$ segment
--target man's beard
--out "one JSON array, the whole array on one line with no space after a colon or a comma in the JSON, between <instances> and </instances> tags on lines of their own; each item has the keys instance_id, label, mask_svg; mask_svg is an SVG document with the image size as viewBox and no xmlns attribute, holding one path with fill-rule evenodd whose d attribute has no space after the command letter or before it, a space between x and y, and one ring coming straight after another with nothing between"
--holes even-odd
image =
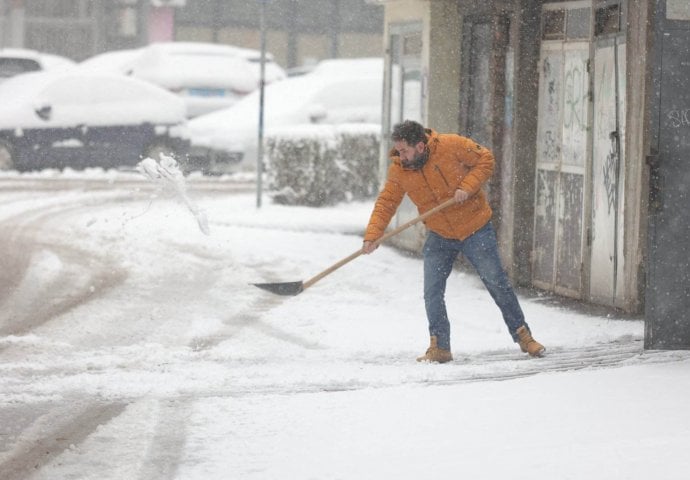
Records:
<instances>
[{"instance_id":1,"label":"man's beard","mask_svg":"<svg viewBox=\"0 0 690 480\"><path fill-rule=\"evenodd\" d=\"M428 150L425 148L424 152L420 153L415 153L413 159L409 161L405 160L401 162L404 169L413 170L419 170L424 166L428 159Z\"/></svg>"}]
</instances>

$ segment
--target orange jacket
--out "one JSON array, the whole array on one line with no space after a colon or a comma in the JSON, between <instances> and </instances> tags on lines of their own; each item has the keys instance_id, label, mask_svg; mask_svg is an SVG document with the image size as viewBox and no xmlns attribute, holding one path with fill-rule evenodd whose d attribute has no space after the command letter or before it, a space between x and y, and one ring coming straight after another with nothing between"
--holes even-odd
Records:
<instances>
[{"instance_id":1,"label":"orange jacket","mask_svg":"<svg viewBox=\"0 0 690 480\"><path fill-rule=\"evenodd\" d=\"M390 153L391 163L385 184L377 199L364 237L364 241L374 241L383 235L405 194L407 194L421 214L453 197L456 190L461 189L469 193L470 197L463 203L452 205L428 218L424 223L428 229L446 238L463 240L484 226L491 218L492 212L482 187L492 174L494 167L494 157L490 150L479 145L471 139L454 134L437 134L434 130L427 129L429 155L426 163L421 170L403 169L398 152L393 148Z\"/></svg>"}]
</instances>

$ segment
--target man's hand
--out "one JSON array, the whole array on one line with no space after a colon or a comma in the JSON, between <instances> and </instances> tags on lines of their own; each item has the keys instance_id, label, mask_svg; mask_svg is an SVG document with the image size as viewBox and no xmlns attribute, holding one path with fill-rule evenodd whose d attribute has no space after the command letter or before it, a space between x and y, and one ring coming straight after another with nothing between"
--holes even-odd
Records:
<instances>
[{"instance_id":1,"label":"man's hand","mask_svg":"<svg viewBox=\"0 0 690 480\"><path fill-rule=\"evenodd\" d=\"M461 189L457 189L454 194L454 198L457 203L462 203L466 201L470 196L471 195L467 192Z\"/></svg>"},{"instance_id":2,"label":"man's hand","mask_svg":"<svg viewBox=\"0 0 690 480\"><path fill-rule=\"evenodd\" d=\"M371 241L364 241L363 243L362 252L365 254L369 254L371 253L378 248L379 244Z\"/></svg>"}]
</instances>

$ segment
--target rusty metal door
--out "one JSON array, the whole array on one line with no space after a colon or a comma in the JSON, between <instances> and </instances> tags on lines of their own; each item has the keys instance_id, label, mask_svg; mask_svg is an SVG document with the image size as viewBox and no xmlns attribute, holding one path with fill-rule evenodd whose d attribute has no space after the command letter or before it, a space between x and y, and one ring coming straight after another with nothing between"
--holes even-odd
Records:
<instances>
[{"instance_id":1,"label":"rusty metal door","mask_svg":"<svg viewBox=\"0 0 690 480\"><path fill-rule=\"evenodd\" d=\"M532 280L535 286L579 299L582 293L583 224L583 199L585 167L587 158L589 99L589 43L581 41L544 41L541 48L537 150L535 214Z\"/></svg>"},{"instance_id":2,"label":"rusty metal door","mask_svg":"<svg viewBox=\"0 0 690 480\"><path fill-rule=\"evenodd\" d=\"M593 90L592 165L592 181L590 243L590 299L598 303L620 307L624 301L623 276L624 258L623 245L624 227L623 220L625 172L625 125L626 59L625 36L615 33L598 39L595 44Z\"/></svg>"},{"instance_id":3,"label":"rusty metal door","mask_svg":"<svg viewBox=\"0 0 690 480\"><path fill-rule=\"evenodd\" d=\"M650 157L651 189L648 246L647 284L645 292L646 311L645 347L663 349L690 348L690 164L690 91L688 84L690 77L690 5L687 0L675 1L668 0L666 13L662 9L657 26L655 83L656 97L652 126L652 153Z\"/></svg>"}]
</instances>

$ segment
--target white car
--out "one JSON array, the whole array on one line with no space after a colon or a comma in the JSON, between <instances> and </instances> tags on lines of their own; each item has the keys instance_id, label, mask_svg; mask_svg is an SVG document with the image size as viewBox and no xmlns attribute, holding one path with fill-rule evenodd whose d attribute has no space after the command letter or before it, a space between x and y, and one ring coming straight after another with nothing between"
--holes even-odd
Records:
<instances>
[{"instance_id":1,"label":"white car","mask_svg":"<svg viewBox=\"0 0 690 480\"><path fill-rule=\"evenodd\" d=\"M2 48L0 51L0 81L7 79L19 74L35 71L70 68L77 63L63 56L44 53L33 50L13 48Z\"/></svg>"},{"instance_id":2,"label":"white car","mask_svg":"<svg viewBox=\"0 0 690 480\"><path fill-rule=\"evenodd\" d=\"M190 118L233 105L238 100L258 88L260 80L260 52L233 46L198 42L164 42L156 43L138 49L114 51L100 54L81 62L80 68L104 70L108 70L131 76L154 83L182 97L187 105L187 116ZM267 53L265 67L265 79L267 84L286 77L284 70L274 62L271 55Z\"/></svg>"},{"instance_id":3,"label":"white car","mask_svg":"<svg viewBox=\"0 0 690 480\"><path fill-rule=\"evenodd\" d=\"M0 168L21 170L72 167L77 168L134 166L144 157L157 157L161 152L180 157L186 154L188 147L186 128L185 105L179 97L150 83L116 74L85 72L75 68L65 71L49 71L21 74L0 84Z\"/></svg>"},{"instance_id":4,"label":"white car","mask_svg":"<svg viewBox=\"0 0 690 480\"><path fill-rule=\"evenodd\" d=\"M265 88L264 115L264 125L268 133L271 128L312 123L339 124L344 123L381 123L383 75L383 60L379 58L341 59L324 60L311 72L277 82ZM229 108L198 117L188 122L191 146L190 155L197 164L207 165L206 171L210 173L224 173L255 168L257 159L260 92L256 91Z\"/></svg>"}]
</instances>

